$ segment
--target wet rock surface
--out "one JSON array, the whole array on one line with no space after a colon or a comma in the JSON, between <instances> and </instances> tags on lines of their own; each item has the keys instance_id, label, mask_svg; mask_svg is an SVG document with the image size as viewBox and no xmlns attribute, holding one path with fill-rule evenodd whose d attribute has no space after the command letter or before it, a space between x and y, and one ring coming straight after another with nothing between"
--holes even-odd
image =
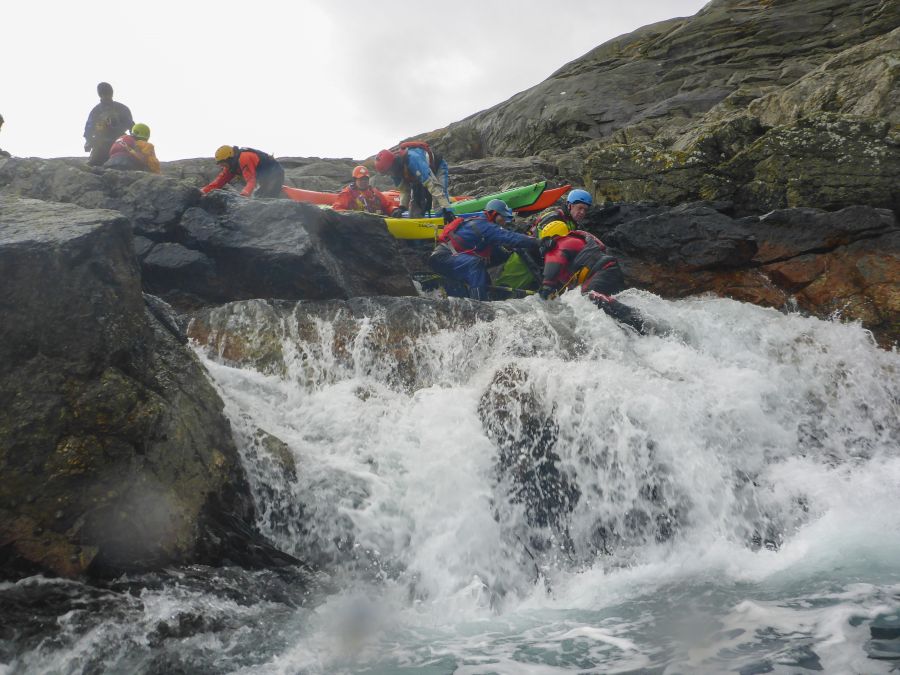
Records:
<instances>
[{"instance_id":1,"label":"wet rock surface","mask_svg":"<svg viewBox=\"0 0 900 675\"><path fill-rule=\"evenodd\" d=\"M222 404L193 354L146 308L127 219L118 212L4 196L0 200L0 268L4 314L0 335L0 563L3 573L38 571L66 576L150 569L173 563L239 561L245 564L286 564L296 561L272 548L253 528L254 511Z\"/></svg>"}]
</instances>

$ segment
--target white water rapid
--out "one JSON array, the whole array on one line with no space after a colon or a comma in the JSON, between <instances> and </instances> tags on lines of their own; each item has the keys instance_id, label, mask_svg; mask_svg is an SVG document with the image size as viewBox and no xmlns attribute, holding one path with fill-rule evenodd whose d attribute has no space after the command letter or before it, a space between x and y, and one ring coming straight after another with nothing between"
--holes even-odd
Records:
<instances>
[{"instance_id":1,"label":"white water rapid","mask_svg":"<svg viewBox=\"0 0 900 675\"><path fill-rule=\"evenodd\" d=\"M212 313L210 342L195 346L225 402L259 507L260 528L282 548L320 567L330 579L317 602L290 601L267 574L181 576L142 590L134 606L117 604L118 617L70 633L62 648L44 645L0 672L68 672L91 661L75 652L118 641L131 647L107 648L97 672L300 673L556 674L561 673L880 673L896 665L897 640L875 640L874 626L900 617L900 354L879 349L860 326L826 322L712 297L667 301L637 290L619 297L654 320L661 330L645 337L622 327L574 293L548 304L534 298L491 304L492 320L449 322L445 307L472 308L468 300L344 310L327 318L260 302L238 303ZM153 650L162 617L199 616L201 625L167 648L167 672Z\"/></svg>"}]
</instances>

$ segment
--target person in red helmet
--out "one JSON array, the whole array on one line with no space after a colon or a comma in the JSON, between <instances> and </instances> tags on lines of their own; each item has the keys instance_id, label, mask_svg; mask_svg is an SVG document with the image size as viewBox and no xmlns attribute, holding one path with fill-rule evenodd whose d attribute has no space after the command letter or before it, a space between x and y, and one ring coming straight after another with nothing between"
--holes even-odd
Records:
<instances>
[{"instance_id":1,"label":"person in red helmet","mask_svg":"<svg viewBox=\"0 0 900 675\"><path fill-rule=\"evenodd\" d=\"M363 164L354 168L352 175L353 181L340 192L332 205L334 209L341 210L362 211L390 216L392 209L391 201L382 193L370 185L370 172Z\"/></svg>"},{"instance_id":2,"label":"person in red helmet","mask_svg":"<svg viewBox=\"0 0 900 675\"><path fill-rule=\"evenodd\" d=\"M446 161L435 155L427 143L420 141L407 141L392 149L384 149L377 154L375 160L375 168L378 173L389 175L400 191L400 212L408 208L410 217L420 217L433 208L442 212L446 220L455 217L450 210L451 204L448 191L449 170Z\"/></svg>"}]
</instances>

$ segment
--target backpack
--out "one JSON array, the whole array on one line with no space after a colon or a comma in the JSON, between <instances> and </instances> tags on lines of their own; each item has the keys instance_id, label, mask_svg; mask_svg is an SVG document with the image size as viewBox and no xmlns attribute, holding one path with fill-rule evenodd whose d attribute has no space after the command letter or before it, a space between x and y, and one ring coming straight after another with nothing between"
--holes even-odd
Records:
<instances>
[{"instance_id":1,"label":"backpack","mask_svg":"<svg viewBox=\"0 0 900 675\"><path fill-rule=\"evenodd\" d=\"M440 155L436 155L427 143L423 141L403 141L394 149L405 155L405 151L411 148L418 148L424 150L430 167L433 173L437 175L438 167L443 160L443 159Z\"/></svg>"}]
</instances>

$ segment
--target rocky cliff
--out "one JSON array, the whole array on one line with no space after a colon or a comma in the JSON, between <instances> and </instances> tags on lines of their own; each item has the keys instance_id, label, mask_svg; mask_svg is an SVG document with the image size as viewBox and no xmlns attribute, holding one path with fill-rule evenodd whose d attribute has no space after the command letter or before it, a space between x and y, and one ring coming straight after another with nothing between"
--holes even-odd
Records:
<instances>
[{"instance_id":1,"label":"rocky cliff","mask_svg":"<svg viewBox=\"0 0 900 675\"><path fill-rule=\"evenodd\" d=\"M195 354L184 345L183 325L193 318L192 337L241 358L240 342L217 343L216 308L232 301L305 301L309 316L364 312L370 301L402 315L407 302L374 297L417 295L409 273L421 267L428 250L393 241L379 217L332 212L284 200L244 200L228 190L202 197L197 189L217 171L210 159L172 162L161 176L89 168L82 159L14 159L0 160L0 423L0 573L15 574L38 570L65 575L117 572L183 562L274 564L295 562L268 545L253 528L254 508L228 422ZM621 261L628 283L670 298L705 292L865 324L885 348L900 341L900 229L896 217L900 171L898 112L900 8L896 2L816 0L715 0L695 17L662 22L609 42L556 72L550 79L502 104L426 136L451 160L451 192L478 194L542 179L586 185L597 198L584 226L600 235ZM289 184L316 190L340 188L355 161L283 157ZM459 319L449 303L429 302L436 324Z\"/></svg>"},{"instance_id":2,"label":"rocky cliff","mask_svg":"<svg viewBox=\"0 0 900 675\"><path fill-rule=\"evenodd\" d=\"M859 203L897 210L900 198L900 129L900 65L900 5L890 0L861 0L851 3L828 0L713 0L695 16L654 24L604 44L559 70L545 81L499 105L427 135L430 141L456 162L492 157L534 157L545 173L549 164L560 178L588 185L598 198L617 202L647 200L670 205L700 199L728 200L737 216L796 206L833 210Z\"/></svg>"}]
</instances>

